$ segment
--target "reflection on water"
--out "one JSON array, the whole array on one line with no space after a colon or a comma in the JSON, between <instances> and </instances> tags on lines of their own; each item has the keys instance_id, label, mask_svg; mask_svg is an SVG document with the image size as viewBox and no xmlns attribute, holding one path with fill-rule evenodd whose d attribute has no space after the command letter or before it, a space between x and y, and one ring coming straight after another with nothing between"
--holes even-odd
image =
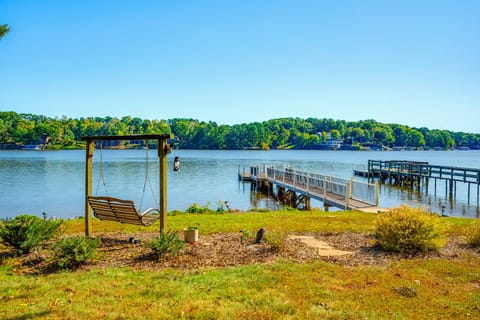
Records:
<instances>
[{"instance_id":1,"label":"reflection on water","mask_svg":"<svg viewBox=\"0 0 480 320\"><path fill-rule=\"evenodd\" d=\"M250 191L250 184L237 181L238 168L247 168L252 164L292 165L299 169L351 179L354 168L365 167L369 159L380 160L402 160L427 161L432 164L477 168L480 151L419 152L277 151L210 151L176 150L168 158L168 210L185 210L195 202L215 209L227 200L232 208L246 210L253 208L279 209L279 204L274 200ZM47 212L49 216L67 217L82 216L84 211L85 169L85 151L50 151L46 152L22 151L0 151L0 217L29 213L41 216L41 212ZM104 194L132 200L141 208L157 207L159 190L158 174L159 170L156 151L150 150L146 162L146 150L127 150L123 151L103 150L101 154L97 149L94 157L93 188L94 194ZM406 203L417 206L423 206L440 214L443 206L446 215L475 217L479 215L477 185L472 185L469 192L467 184L458 183L451 200L444 182L439 180L421 188L414 189L394 187L380 184L380 207L391 207ZM173 172L173 159L176 155L180 157L181 171ZM312 206L322 207L322 203L312 201Z\"/></svg>"}]
</instances>

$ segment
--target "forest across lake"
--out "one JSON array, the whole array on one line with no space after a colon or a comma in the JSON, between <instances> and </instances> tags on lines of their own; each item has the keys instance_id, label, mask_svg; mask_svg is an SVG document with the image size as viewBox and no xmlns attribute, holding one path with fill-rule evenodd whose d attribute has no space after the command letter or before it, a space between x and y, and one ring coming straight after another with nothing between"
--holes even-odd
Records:
<instances>
[{"instance_id":1,"label":"forest across lake","mask_svg":"<svg viewBox=\"0 0 480 320\"><path fill-rule=\"evenodd\" d=\"M240 150L248 149L261 150L286 149L369 150L421 150L480 149L480 134L424 128L416 128L401 124L386 124L371 120L351 121L310 118L284 118L265 121L230 125L218 124L214 122L180 118L165 120L152 120L126 116L121 118L107 117L68 118L64 116L60 118L52 118L41 115L21 114L14 112L0 112L0 149L20 149L26 147L44 149L80 149L84 147L81 136L107 135L157 134L166 133L175 135L172 144L181 149ZM138 147L143 141L125 142L112 142L107 146L121 148Z\"/></svg>"}]
</instances>

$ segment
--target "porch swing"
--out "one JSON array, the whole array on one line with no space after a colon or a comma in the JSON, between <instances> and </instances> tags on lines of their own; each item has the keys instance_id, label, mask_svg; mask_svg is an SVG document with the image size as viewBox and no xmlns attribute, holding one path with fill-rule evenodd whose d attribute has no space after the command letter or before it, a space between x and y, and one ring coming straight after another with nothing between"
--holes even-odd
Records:
<instances>
[{"instance_id":1,"label":"porch swing","mask_svg":"<svg viewBox=\"0 0 480 320\"><path fill-rule=\"evenodd\" d=\"M107 220L136 225L148 226L160 218L160 230L163 231L166 227L166 162L166 155L169 151L169 147L167 143L167 139L172 139L170 134L164 135L139 135L117 136L104 136L82 137L82 140L87 141L86 152L86 176L85 217L86 235L90 237L92 230L92 224L91 217L93 209L94 216L101 220ZM103 161L101 157L100 162L101 168L99 179L102 179L107 196L92 196L92 161L95 141L107 141L109 140L147 140L146 169L145 179L140 206L141 209L147 184L150 183L148 174L148 140L158 140L158 155L160 159L159 186L160 195L159 208L150 208L142 212L136 208L133 200L126 200L108 196L103 173ZM150 184L150 189L154 195L153 189Z\"/></svg>"},{"instance_id":2,"label":"porch swing","mask_svg":"<svg viewBox=\"0 0 480 320\"><path fill-rule=\"evenodd\" d=\"M130 200L125 200L108 196L107 186L105 180L103 166L103 143L100 144L100 170L99 179L96 190L97 195L100 184L100 180L103 184L106 196L88 196L88 201L93 211L95 217L101 220L106 220L115 221L121 223L149 226L159 218L160 209L154 208L150 208L142 212L141 210L147 185L149 185L155 202L157 201L149 178L149 163L148 154L149 150L148 145L149 143L147 139L146 143L145 170L145 177L139 209L135 207L134 201Z\"/></svg>"}]
</instances>

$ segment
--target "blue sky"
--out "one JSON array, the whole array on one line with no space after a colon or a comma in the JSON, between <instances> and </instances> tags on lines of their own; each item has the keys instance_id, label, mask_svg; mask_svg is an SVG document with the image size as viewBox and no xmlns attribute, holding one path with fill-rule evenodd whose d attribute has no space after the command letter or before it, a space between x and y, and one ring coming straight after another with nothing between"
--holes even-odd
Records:
<instances>
[{"instance_id":1,"label":"blue sky","mask_svg":"<svg viewBox=\"0 0 480 320\"><path fill-rule=\"evenodd\" d=\"M260 121L281 117L330 118L351 121L374 119L381 122L480 133L480 1L419 1L318 0L314 1L251 0L233 1L130 1L0 0L0 24L9 24L12 31L0 41L0 110L39 114L53 117L130 116L151 119L192 118L226 124Z\"/></svg>"}]
</instances>

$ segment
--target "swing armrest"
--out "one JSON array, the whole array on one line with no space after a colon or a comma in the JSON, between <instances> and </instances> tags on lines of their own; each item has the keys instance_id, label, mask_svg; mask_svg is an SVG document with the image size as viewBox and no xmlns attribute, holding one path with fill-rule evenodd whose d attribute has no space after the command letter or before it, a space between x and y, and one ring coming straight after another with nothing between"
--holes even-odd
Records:
<instances>
[{"instance_id":1,"label":"swing armrest","mask_svg":"<svg viewBox=\"0 0 480 320\"><path fill-rule=\"evenodd\" d=\"M159 209L154 208L150 208L141 213L139 213L139 216L143 216L142 217L146 215L147 214L152 213L150 212L156 211L158 213L160 212Z\"/></svg>"}]
</instances>

